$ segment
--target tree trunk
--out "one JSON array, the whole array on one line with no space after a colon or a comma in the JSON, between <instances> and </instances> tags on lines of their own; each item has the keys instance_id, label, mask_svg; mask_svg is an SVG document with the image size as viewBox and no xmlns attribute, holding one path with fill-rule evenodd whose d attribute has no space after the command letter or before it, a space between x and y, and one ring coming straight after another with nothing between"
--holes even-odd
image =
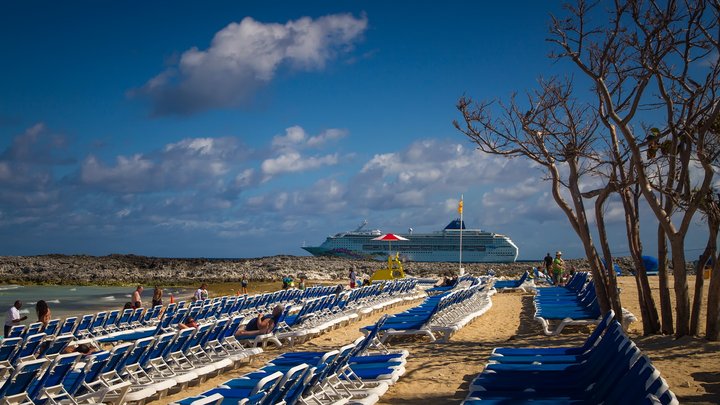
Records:
<instances>
[{"instance_id":1,"label":"tree trunk","mask_svg":"<svg viewBox=\"0 0 720 405\"><path fill-rule=\"evenodd\" d=\"M659 289L662 324L662 333L669 335L674 334L673 316L669 288L669 280L667 264L667 245L664 230L661 225L658 225L658 267Z\"/></svg>"},{"instance_id":2,"label":"tree trunk","mask_svg":"<svg viewBox=\"0 0 720 405\"><path fill-rule=\"evenodd\" d=\"M713 268L709 285L707 314L706 323L706 339L712 341L716 341L720 339L720 254L714 256Z\"/></svg>"},{"instance_id":3,"label":"tree trunk","mask_svg":"<svg viewBox=\"0 0 720 405\"><path fill-rule=\"evenodd\" d=\"M689 335L690 331L689 327L690 315L690 304L687 278L687 274L684 251L684 237L679 237L675 235L670 238L670 242L672 253L672 257L674 286L676 301L676 317L675 336L680 337Z\"/></svg>"},{"instance_id":4,"label":"tree trunk","mask_svg":"<svg viewBox=\"0 0 720 405\"><path fill-rule=\"evenodd\" d=\"M597 197L595 204L595 208L596 224L598 231L599 240L605 261L607 265L603 270L607 276L607 285L606 289L608 293L608 298L610 306L615 313L615 317L622 325L622 307L617 287L617 280L609 245L608 244L603 212L603 206L609 194L609 189L608 189Z\"/></svg>"},{"instance_id":5,"label":"tree trunk","mask_svg":"<svg viewBox=\"0 0 720 405\"><path fill-rule=\"evenodd\" d=\"M656 305L654 300L644 264L642 260L640 252L633 252L632 256L636 269L635 276L638 288L640 294L639 298L644 305L641 308L641 312L644 308L646 312L641 314L648 317L647 326L645 321L643 322L644 330L644 336L661 332L661 327Z\"/></svg>"},{"instance_id":6,"label":"tree trunk","mask_svg":"<svg viewBox=\"0 0 720 405\"><path fill-rule=\"evenodd\" d=\"M608 291L608 286L607 279L602 271L602 265L599 260L598 254L593 242L591 233L590 232L582 195L579 188L578 164L576 159L568 159L567 163L569 168L568 187L573 203L577 221L576 231L582 242L588 259L595 284L598 302L602 314L607 313L611 308L611 294L617 295L617 291Z\"/></svg>"},{"instance_id":7,"label":"tree trunk","mask_svg":"<svg viewBox=\"0 0 720 405\"><path fill-rule=\"evenodd\" d=\"M646 269L642 260L642 244L640 236L639 221L639 213L637 208L639 204L639 193L632 193L626 188L619 193L621 197L625 211L626 221L626 230L628 241L629 250L636 270L635 276L641 313L643 320L643 334L648 335L657 333L661 331L660 322L657 309L647 277Z\"/></svg>"},{"instance_id":8,"label":"tree trunk","mask_svg":"<svg viewBox=\"0 0 720 405\"><path fill-rule=\"evenodd\" d=\"M706 324L706 339L713 341L717 341L720 337L720 254L715 250L716 244L712 244L713 249L710 258L712 258L713 266L711 273L711 277L709 285ZM713 241L717 239L720 226L720 222L717 217L708 215L708 223L710 232L710 236L714 236Z\"/></svg>"},{"instance_id":9,"label":"tree trunk","mask_svg":"<svg viewBox=\"0 0 720 405\"><path fill-rule=\"evenodd\" d=\"M712 234L714 230L710 229L710 237L705 249L699 258L696 268L696 276L694 294L690 323L690 333L693 335L699 335L699 324L700 310L704 295L703 286L704 288L704 269L706 264L711 256L714 256L715 247L717 238L717 233Z\"/></svg>"}]
</instances>

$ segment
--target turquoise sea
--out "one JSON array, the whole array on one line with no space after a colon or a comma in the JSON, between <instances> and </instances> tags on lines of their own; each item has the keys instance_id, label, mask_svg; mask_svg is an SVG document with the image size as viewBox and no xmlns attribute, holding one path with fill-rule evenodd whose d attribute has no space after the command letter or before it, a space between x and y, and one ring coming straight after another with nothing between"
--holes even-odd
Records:
<instances>
[{"instance_id":1,"label":"turquoise sea","mask_svg":"<svg viewBox=\"0 0 720 405\"><path fill-rule=\"evenodd\" d=\"M35 305L38 300L45 300L51 309L52 317L63 319L69 316L79 316L104 310L122 309L124 304L129 301L134 288L130 286L121 287L95 286L36 286L0 285L0 307L2 311L3 323L7 310L18 299L22 301L23 305L20 311L22 315L28 315L28 320L23 324L27 324L37 321L35 310ZM194 292L190 289L176 288L165 288L163 299L164 304L169 303L171 292L177 300L188 300ZM153 287L146 287L142 295L142 300L145 306L149 307L152 299Z\"/></svg>"}]
</instances>

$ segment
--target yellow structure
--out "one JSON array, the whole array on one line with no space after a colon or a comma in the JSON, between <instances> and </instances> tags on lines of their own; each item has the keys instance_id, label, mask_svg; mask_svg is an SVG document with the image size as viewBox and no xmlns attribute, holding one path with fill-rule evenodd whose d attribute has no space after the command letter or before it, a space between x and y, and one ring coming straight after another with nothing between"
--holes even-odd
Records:
<instances>
[{"instance_id":1,"label":"yellow structure","mask_svg":"<svg viewBox=\"0 0 720 405\"><path fill-rule=\"evenodd\" d=\"M406 278L403 269L402 264L399 259L399 252L394 256L388 256L387 267L382 269L376 270L369 280L373 281L391 280L395 279Z\"/></svg>"}]
</instances>

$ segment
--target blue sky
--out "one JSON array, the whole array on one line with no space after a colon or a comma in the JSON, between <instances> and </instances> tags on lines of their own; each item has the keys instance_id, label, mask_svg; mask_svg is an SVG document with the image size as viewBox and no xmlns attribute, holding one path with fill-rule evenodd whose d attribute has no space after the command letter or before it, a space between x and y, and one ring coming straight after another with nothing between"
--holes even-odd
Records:
<instances>
[{"instance_id":1,"label":"blue sky","mask_svg":"<svg viewBox=\"0 0 720 405\"><path fill-rule=\"evenodd\" d=\"M348 1L266 2L27 2L6 3L0 16L0 49L3 65L0 83L0 255L21 255L52 253L89 254L129 253L160 256L253 257L280 254L305 254L299 246L320 244L328 234L351 229L367 218L371 227L390 232L439 230L456 215L457 199L464 193L466 225L509 235L520 248L520 258L533 259L560 248L571 257L581 256L581 245L552 199L540 172L526 162L481 155L451 124L459 116L454 103L464 94L480 99L503 98L533 86L539 76L572 74L566 65L548 60L549 45L545 41L549 14L560 12L558 4L543 2L352 2ZM627 254L622 217L609 214L615 252ZM688 242L690 249L702 247L704 234L699 219ZM646 247L653 248L655 225L648 221Z\"/></svg>"}]
</instances>

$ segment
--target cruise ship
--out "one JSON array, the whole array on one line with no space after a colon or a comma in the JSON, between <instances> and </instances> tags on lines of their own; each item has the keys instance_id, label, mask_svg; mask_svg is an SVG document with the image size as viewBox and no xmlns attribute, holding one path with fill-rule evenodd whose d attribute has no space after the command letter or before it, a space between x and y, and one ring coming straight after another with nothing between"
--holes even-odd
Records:
<instances>
[{"instance_id":1,"label":"cruise ship","mask_svg":"<svg viewBox=\"0 0 720 405\"><path fill-rule=\"evenodd\" d=\"M476 229L466 229L463 221L456 219L449 223L443 230L430 233L413 233L411 228L406 234L397 234L409 240L406 241L393 241L390 247L386 241L371 240L384 234L379 230L365 230L366 221L353 231L339 233L329 237L319 247L301 247L315 256L334 256L382 260L386 260L389 254L399 253L403 261L432 262L459 262L460 235L462 227L462 263L486 263L514 262L518 255L518 248L507 236Z\"/></svg>"}]
</instances>

